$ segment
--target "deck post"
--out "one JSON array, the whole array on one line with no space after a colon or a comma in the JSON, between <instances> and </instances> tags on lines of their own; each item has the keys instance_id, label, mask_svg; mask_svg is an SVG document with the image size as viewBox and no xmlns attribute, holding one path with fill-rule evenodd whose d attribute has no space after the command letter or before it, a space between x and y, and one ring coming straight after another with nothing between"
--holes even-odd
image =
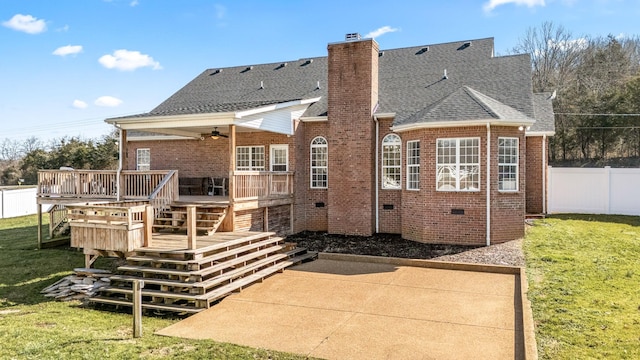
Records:
<instances>
[{"instance_id":1,"label":"deck post","mask_svg":"<svg viewBox=\"0 0 640 360\"><path fill-rule=\"evenodd\" d=\"M187 248L191 250L196 249L197 244L196 243L196 231L197 233L196 224L196 206L190 205L186 207L187 219L186 218L187 224Z\"/></svg>"},{"instance_id":2,"label":"deck post","mask_svg":"<svg viewBox=\"0 0 640 360\"><path fill-rule=\"evenodd\" d=\"M133 280L133 334L134 338L138 338L142 336L142 295L141 293L144 286L144 281L138 280Z\"/></svg>"},{"instance_id":3,"label":"deck post","mask_svg":"<svg viewBox=\"0 0 640 360\"><path fill-rule=\"evenodd\" d=\"M39 202L37 205L38 223L37 231L38 243L38 249L40 250L42 247L42 206Z\"/></svg>"},{"instance_id":4,"label":"deck post","mask_svg":"<svg viewBox=\"0 0 640 360\"><path fill-rule=\"evenodd\" d=\"M154 218L154 208L150 205L145 206L144 219L144 247L151 247L152 241L152 237Z\"/></svg>"}]
</instances>

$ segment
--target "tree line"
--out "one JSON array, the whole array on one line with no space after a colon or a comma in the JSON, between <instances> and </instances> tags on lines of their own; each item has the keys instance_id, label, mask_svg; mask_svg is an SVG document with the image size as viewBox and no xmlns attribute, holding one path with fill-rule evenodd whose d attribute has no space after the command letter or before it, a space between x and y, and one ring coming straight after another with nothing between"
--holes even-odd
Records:
<instances>
[{"instance_id":1,"label":"tree line","mask_svg":"<svg viewBox=\"0 0 640 360\"><path fill-rule=\"evenodd\" d=\"M550 138L549 160L551 164L573 166L597 165L637 166L640 161L640 95L640 41L637 36L619 36L593 37L585 36L575 37L565 28L546 21L540 27L530 28L513 49L513 53L531 53L533 92L555 92L554 107L556 127L556 135Z\"/></svg>"},{"instance_id":2,"label":"tree line","mask_svg":"<svg viewBox=\"0 0 640 360\"><path fill-rule=\"evenodd\" d=\"M50 143L46 144L36 137L31 137L22 141L14 140L6 138L0 142L0 186L23 184L29 185L37 184L37 172L41 169L58 169L62 167L69 167L77 169L116 169L118 164L118 153L117 132L114 132L99 139L83 139L79 137L64 137L52 140Z\"/></svg>"}]
</instances>

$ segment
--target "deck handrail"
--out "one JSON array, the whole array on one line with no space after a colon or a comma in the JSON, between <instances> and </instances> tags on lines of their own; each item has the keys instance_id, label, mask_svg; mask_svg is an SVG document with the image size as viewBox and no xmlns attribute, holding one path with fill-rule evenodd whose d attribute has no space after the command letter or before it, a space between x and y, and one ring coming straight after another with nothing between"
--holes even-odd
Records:
<instances>
[{"instance_id":1,"label":"deck handrail","mask_svg":"<svg viewBox=\"0 0 640 360\"><path fill-rule=\"evenodd\" d=\"M157 212L161 209L165 208L175 200L178 196L178 190L179 186L178 177L178 170L170 170L164 177L149 196L148 198L155 211Z\"/></svg>"},{"instance_id":2,"label":"deck handrail","mask_svg":"<svg viewBox=\"0 0 640 360\"><path fill-rule=\"evenodd\" d=\"M294 172L281 172L259 171L234 171L234 200L258 199L262 199L280 197L287 197L293 195L293 182Z\"/></svg>"}]
</instances>

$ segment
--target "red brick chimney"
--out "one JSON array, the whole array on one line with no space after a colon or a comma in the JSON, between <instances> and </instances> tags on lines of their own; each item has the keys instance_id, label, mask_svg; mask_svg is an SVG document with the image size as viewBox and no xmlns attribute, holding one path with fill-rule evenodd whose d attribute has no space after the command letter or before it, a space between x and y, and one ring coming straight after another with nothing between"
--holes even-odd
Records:
<instances>
[{"instance_id":1,"label":"red brick chimney","mask_svg":"<svg viewBox=\"0 0 640 360\"><path fill-rule=\"evenodd\" d=\"M370 236L375 230L375 124L372 116L378 101L378 61L379 51L378 44L372 39L361 40L357 34L348 34L346 42L328 44L328 149L329 153L328 174L328 233Z\"/></svg>"}]
</instances>

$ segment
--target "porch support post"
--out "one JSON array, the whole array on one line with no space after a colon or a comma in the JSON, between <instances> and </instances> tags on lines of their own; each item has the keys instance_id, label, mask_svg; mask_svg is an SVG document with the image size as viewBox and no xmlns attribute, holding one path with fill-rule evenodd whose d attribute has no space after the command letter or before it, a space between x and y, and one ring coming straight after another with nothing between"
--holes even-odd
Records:
<instances>
[{"instance_id":1,"label":"porch support post","mask_svg":"<svg viewBox=\"0 0 640 360\"><path fill-rule=\"evenodd\" d=\"M235 213L234 209L235 197L235 179L234 175L236 166L236 125L229 125L229 152L230 156L229 161L229 186L228 184L229 192L229 212L227 216L229 217L229 230L234 232L235 228Z\"/></svg>"},{"instance_id":2,"label":"porch support post","mask_svg":"<svg viewBox=\"0 0 640 360\"><path fill-rule=\"evenodd\" d=\"M187 224L187 247L190 251L196 249L196 211L196 207L192 205L186 206L187 220L186 218Z\"/></svg>"},{"instance_id":3,"label":"porch support post","mask_svg":"<svg viewBox=\"0 0 640 360\"><path fill-rule=\"evenodd\" d=\"M264 207L263 216L263 231L268 232L269 230L269 215L268 206L266 206Z\"/></svg>"}]
</instances>

